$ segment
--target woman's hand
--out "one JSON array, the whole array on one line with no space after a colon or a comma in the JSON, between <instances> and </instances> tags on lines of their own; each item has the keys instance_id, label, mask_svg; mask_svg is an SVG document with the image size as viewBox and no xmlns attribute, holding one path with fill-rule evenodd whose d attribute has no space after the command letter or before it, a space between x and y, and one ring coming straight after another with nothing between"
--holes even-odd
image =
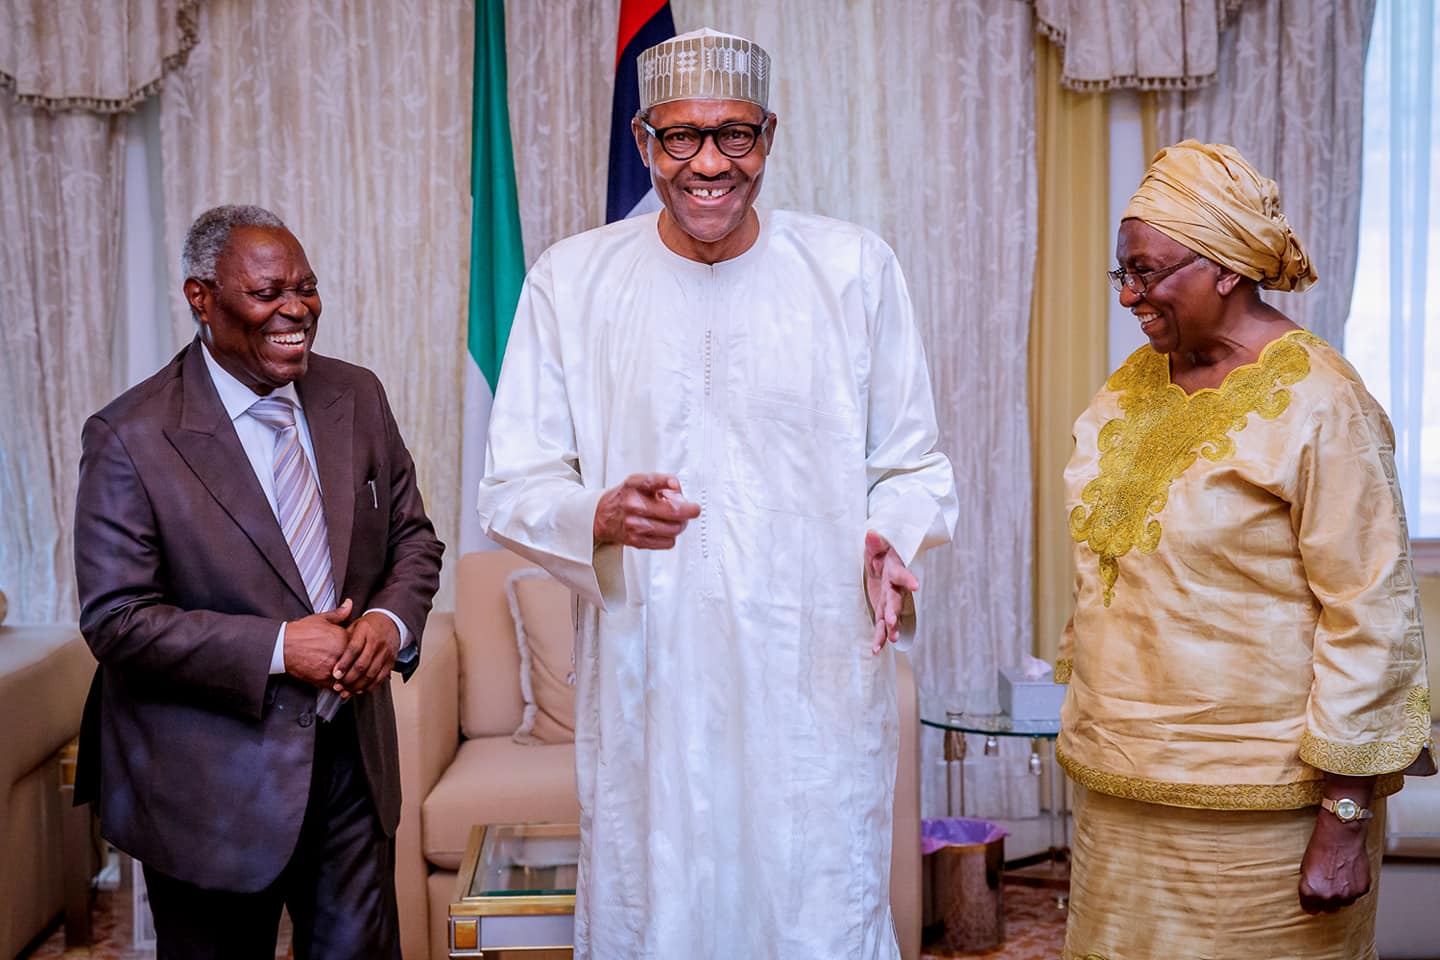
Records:
<instances>
[{"instance_id":1,"label":"woman's hand","mask_svg":"<svg viewBox=\"0 0 1440 960\"><path fill-rule=\"evenodd\" d=\"M1301 906L1308 914L1335 912L1351 904L1369 891L1372 882L1367 845L1369 831L1375 819L1361 819L1344 822L1322 807L1317 813L1316 825L1302 859L1299 892ZM1348 796L1364 808L1370 807L1374 796L1375 776L1354 777L1325 772L1325 795L1333 800Z\"/></svg>"},{"instance_id":2,"label":"woman's hand","mask_svg":"<svg viewBox=\"0 0 1440 960\"><path fill-rule=\"evenodd\" d=\"M1349 905L1369 891L1371 882L1367 845L1367 836L1371 821L1359 820L1349 823L1342 823L1327 811L1321 810L1317 816L1316 826L1302 859L1299 892L1302 909L1311 914L1334 912Z\"/></svg>"}]
</instances>

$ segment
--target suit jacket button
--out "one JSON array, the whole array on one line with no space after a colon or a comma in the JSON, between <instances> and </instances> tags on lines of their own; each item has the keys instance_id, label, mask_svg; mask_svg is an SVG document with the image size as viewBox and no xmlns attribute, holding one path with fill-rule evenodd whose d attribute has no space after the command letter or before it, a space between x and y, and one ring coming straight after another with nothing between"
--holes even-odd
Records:
<instances>
[{"instance_id":1,"label":"suit jacket button","mask_svg":"<svg viewBox=\"0 0 1440 960\"><path fill-rule=\"evenodd\" d=\"M300 727L307 728L312 725L314 718L314 714L310 711L305 711L299 716L297 721Z\"/></svg>"}]
</instances>

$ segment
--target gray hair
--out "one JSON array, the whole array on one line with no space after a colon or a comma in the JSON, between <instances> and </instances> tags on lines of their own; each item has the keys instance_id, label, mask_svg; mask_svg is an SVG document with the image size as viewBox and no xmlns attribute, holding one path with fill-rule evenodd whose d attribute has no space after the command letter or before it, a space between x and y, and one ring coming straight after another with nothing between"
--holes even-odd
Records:
<instances>
[{"instance_id":1,"label":"gray hair","mask_svg":"<svg viewBox=\"0 0 1440 960\"><path fill-rule=\"evenodd\" d=\"M181 254L181 272L184 279L194 279L213 282L216 278L217 261L234 229L249 226L261 226L285 229L285 224L277 215L266 209L255 205L223 205L209 209L198 216L186 233Z\"/></svg>"}]
</instances>

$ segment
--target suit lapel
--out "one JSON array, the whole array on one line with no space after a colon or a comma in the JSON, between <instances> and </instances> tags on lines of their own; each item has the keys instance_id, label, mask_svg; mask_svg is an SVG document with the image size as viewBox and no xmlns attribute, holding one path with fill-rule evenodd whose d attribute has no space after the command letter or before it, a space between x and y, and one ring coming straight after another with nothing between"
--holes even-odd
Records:
<instances>
[{"instance_id":1,"label":"suit lapel","mask_svg":"<svg viewBox=\"0 0 1440 960\"><path fill-rule=\"evenodd\" d=\"M312 356L312 367L305 379L296 384L304 408L316 461L328 536L337 604L343 601L355 506L355 475L353 455L354 395L352 389L324 375L325 364L316 364Z\"/></svg>"},{"instance_id":2,"label":"suit lapel","mask_svg":"<svg viewBox=\"0 0 1440 960\"><path fill-rule=\"evenodd\" d=\"M178 424L166 426L164 434L210 494L244 532L280 578L309 610L311 601L285 538L205 367L198 340L187 348L182 368L182 406Z\"/></svg>"}]
</instances>

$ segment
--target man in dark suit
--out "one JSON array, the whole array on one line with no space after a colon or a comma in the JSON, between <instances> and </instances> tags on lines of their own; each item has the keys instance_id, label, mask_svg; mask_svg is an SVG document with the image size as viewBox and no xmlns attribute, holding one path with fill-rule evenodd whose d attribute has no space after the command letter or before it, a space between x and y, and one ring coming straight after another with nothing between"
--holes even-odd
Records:
<instances>
[{"instance_id":1,"label":"man in dark suit","mask_svg":"<svg viewBox=\"0 0 1440 960\"><path fill-rule=\"evenodd\" d=\"M281 907L289 908L298 958L399 958L392 845L400 809L397 745L389 676L393 668L409 676L438 579L442 548L426 515L410 458L377 378L362 368L311 353L321 308L315 277L299 242L272 213L255 207L220 207L201 215L187 234L182 262L185 295L199 326L197 338L156 375L123 394L85 423L74 545L84 635L99 662L82 732L79 798L98 796L103 835L143 863L162 958L273 958Z\"/></svg>"}]
</instances>

